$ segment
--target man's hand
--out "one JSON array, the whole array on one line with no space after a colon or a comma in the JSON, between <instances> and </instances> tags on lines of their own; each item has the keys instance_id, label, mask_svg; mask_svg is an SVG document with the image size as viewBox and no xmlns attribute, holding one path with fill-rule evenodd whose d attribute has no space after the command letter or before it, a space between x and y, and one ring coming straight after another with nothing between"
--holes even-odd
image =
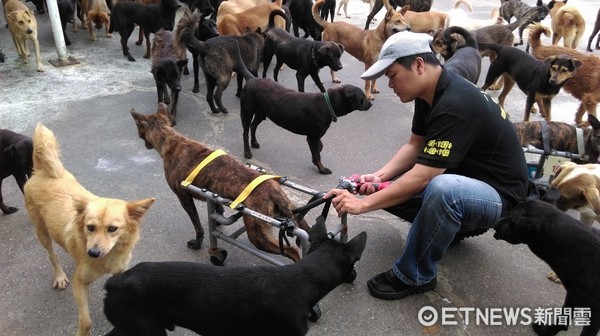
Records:
<instances>
[{"instance_id":1,"label":"man's hand","mask_svg":"<svg viewBox=\"0 0 600 336\"><path fill-rule=\"evenodd\" d=\"M338 217L340 217L344 214L351 214L355 215L363 213L362 206L362 200L357 198L349 192L350 191L335 188L327 192L323 197L324 199L328 199L332 198L332 204L338 213Z\"/></svg>"}]
</instances>

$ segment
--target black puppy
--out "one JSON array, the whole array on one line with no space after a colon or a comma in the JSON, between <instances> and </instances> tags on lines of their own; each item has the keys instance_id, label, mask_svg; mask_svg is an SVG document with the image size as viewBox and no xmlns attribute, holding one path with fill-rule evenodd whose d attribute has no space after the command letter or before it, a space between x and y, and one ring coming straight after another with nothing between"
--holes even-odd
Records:
<instances>
[{"instance_id":1,"label":"black puppy","mask_svg":"<svg viewBox=\"0 0 600 336\"><path fill-rule=\"evenodd\" d=\"M309 239L310 245L306 256L296 263L279 267L267 266L245 267L223 267L187 262L142 262L124 273L110 277L105 286L107 292L104 301L104 313L115 328L107 335L166 335L165 329L174 330L175 326L183 327L205 336L243 335L288 336L306 335L308 328L308 313L322 298L353 275L355 262L359 260L366 244L367 235L364 231L345 244L328 238L323 218L319 218L310 231Z\"/></svg>"},{"instance_id":2,"label":"black puppy","mask_svg":"<svg viewBox=\"0 0 600 336\"><path fill-rule=\"evenodd\" d=\"M296 134L305 135L312 155L312 160L321 174L332 174L331 170L322 164L320 153L324 147L321 140L330 126L332 121L336 122L337 118L356 110L367 111L372 105L361 88L351 85L344 85L329 89L322 93L304 93L286 88L274 81L266 78L255 78L240 59L237 69L241 72L247 81L241 95L240 104L241 108L240 113L243 129L244 157L248 159L252 158L252 153L249 146L248 133L251 129L251 144L253 148L261 148L256 139L256 130L259 124L268 117L274 123ZM241 57L237 51L237 59Z\"/></svg>"},{"instance_id":3,"label":"black puppy","mask_svg":"<svg viewBox=\"0 0 600 336\"><path fill-rule=\"evenodd\" d=\"M574 75L576 70L583 63L575 58L565 55L552 56L542 61L536 59L528 53L515 47L508 47L494 44L480 43L479 46L483 49L489 49L495 52L497 56L491 63L482 90L487 90L504 72L510 76L504 76L505 83L502 91L498 98L500 106L504 107L504 100L516 82L518 86L527 96L525 108L524 121L529 121L530 112L534 102L538 102L541 114L547 121L551 121L551 101L565 83Z\"/></svg>"},{"instance_id":4,"label":"black puppy","mask_svg":"<svg viewBox=\"0 0 600 336\"><path fill-rule=\"evenodd\" d=\"M157 89L158 103L164 102L166 104L170 105L169 111L171 119L171 125L175 125L176 121L178 97L181 90L180 82L183 70L187 64L186 51L181 42L181 30L177 29L175 39L173 36L173 32L162 29L155 34L152 45L152 66L151 71L155 80ZM167 87L171 90L171 97L169 97L169 93Z\"/></svg>"},{"instance_id":5,"label":"black puppy","mask_svg":"<svg viewBox=\"0 0 600 336\"><path fill-rule=\"evenodd\" d=\"M213 113L229 113L222 103L222 93L226 89L237 66L237 60L235 56L235 50L239 49L241 53L241 58L250 69L253 75L257 76L264 46L264 36L258 32L247 31L243 36L228 36L222 35L208 39L206 42L198 40L194 33L198 14L195 13L190 16L183 16L178 25L182 32L182 42L191 52L199 55L199 60L205 77L207 89L206 99ZM242 89L243 77L241 74L237 76L237 89L236 96L240 96Z\"/></svg>"},{"instance_id":6,"label":"black puppy","mask_svg":"<svg viewBox=\"0 0 600 336\"><path fill-rule=\"evenodd\" d=\"M343 45L335 42L312 41L302 38L297 38L281 28L274 27L274 16L279 14L274 11L269 15L269 27L265 34L265 44L263 56L263 69L262 78L266 77L267 71L272 59L273 55L276 55L276 64L273 71L274 80L278 82L278 76L279 70L284 63L296 71L296 75L299 92L304 92L304 83L306 78L309 74L321 92L326 92L319 75L320 69L327 66L336 71L342 69L340 58L344 50Z\"/></svg>"},{"instance_id":7,"label":"black puppy","mask_svg":"<svg viewBox=\"0 0 600 336\"><path fill-rule=\"evenodd\" d=\"M563 307L573 308L591 308L590 325L584 326L580 335L597 335L600 330L600 231L584 224L548 203L536 200L522 202L510 210L508 216L501 218L495 226L495 238L507 241L512 244L527 244L530 250L549 265L561 280L567 292ZM562 330L567 330L568 325L544 325L534 324L533 328L538 335L554 335Z\"/></svg>"},{"instance_id":8,"label":"black puppy","mask_svg":"<svg viewBox=\"0 0 600 336\"><path fill-rule=\"evenodd\" d=\"M173 30L176 11L181 6L177 0L160 0L160 4L152 4L144 5L138 2L124 1L120 2L112 7L109 33L113 33L114 31L118 31L120 35L120 40L123 52L129 61L136 61L131 55L127 46L127 42L137 24L142 29L146 40L146 52L143 58L150 58L151 47L149 37L149 33L155 33L161 29Z\"/></svg>"},{"instance_id":9,"label":"black puppy","mask_svg":"<svg viewBox=\"0 0 600 336\"><path fill-rule=\"evenodd\" d=\"M5 205L1 192L2 180L12 175L15 179L19 187L22 192L25 183L32 174L33 166L32 156L33 150L33 146L32 139L27 136L19 134L7 129L0 129L0 209L5 214L10 214L18 211L18 208Z\"/></svg>"},{"instance_id":10,"label":"black puppy","mask_svg":"<svg viewBox=\"0 0 600 336\"><path fill-rule=\"evenodd\" d=\"M445 29L441 29L436 31L433 36L433 40L431 46L434 51L442 55L445 61L444 64L447 69L462 76L476 85L481 71L481 56L478 49L478 45L474 36L467 30L462 27L453 26ZM457 34L463 38L457 38Z\"/></svg>"}]
</instances>

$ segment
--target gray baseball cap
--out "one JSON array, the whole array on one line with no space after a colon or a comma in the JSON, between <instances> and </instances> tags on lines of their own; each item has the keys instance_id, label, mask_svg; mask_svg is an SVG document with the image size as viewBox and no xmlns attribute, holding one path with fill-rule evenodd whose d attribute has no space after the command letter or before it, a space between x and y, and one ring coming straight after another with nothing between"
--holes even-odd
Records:
<instances>
[{"instance_id":1,"label":"gray baseball cap","mask_svg":"<svg viewBox=\"0 0 600 336\"><path fill-rule=\"evenodd\" d=\"M385 41L380 52L378 61L372 65L369 69L362 74L360 78L367 80L373 80L378 78L383 75L387 68L398 58L408 56L430 52L432 52L430 45L432 38L429 34L423 33L415 33L408 31L403 31L394 34Z\"/></svg>"}]
</instances>

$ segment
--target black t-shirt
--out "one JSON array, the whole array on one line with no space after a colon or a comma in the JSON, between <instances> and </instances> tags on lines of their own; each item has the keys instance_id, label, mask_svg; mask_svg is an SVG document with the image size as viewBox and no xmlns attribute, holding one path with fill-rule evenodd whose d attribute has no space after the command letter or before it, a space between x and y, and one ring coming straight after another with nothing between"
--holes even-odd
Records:
<instances>
[{"instance_id":1,"label":"black t-shirt","mask_svg":"<svg viewBox=\"0 0 600 336\"><path fill-rule=\"evenodd\" d=\"M422 99L416 99L412 130L414 134L426 137L425 147L418 157L416 162L431 167L446 168L446 172L469 177L485 182L498 191L502 198L505 206L512 206L526 198L528 175L523 150L512 123L508 119L507 113L485 93L473 84L461 77L444 69L438 81L432 107Z\"/></svg>"}]
</instances>

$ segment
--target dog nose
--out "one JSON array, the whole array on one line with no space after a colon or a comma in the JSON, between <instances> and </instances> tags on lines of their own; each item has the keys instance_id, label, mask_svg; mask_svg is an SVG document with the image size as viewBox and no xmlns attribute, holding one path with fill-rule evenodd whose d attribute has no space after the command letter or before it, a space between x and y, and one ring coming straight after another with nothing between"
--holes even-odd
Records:
<instances>
[{"instance_id":1,"label":"dog nose","mask_svg":"<svg viewBox=\"0 0 600 336\"><path fill-rule=\"evenodd\" d=\"M33 32L33 30L29 28L26 30L27 35L28 34L32 34Z\"/></svg>"},{"instance_id":2,"label":"dog nose","mask_svg":"<svg viewBox=\"0 0 600 336\"><path fill-rule=\"evenodd\" d=\"M98 258L100 255L101 254L100 251L94 248L95 249L92 249L88 250L88 255L93 258Z\"/></svg>"},{"instance_id":3,"label":"dog nose","mask_svg":"<svg viewBox=\"0 0 600 336\"><path fill-rule=\"evenodd\" d=\"M174 87L173 88L172 90L176 92L180 92L181 90L181 86L178 85Z\"/></svg>"}]
</instances>

